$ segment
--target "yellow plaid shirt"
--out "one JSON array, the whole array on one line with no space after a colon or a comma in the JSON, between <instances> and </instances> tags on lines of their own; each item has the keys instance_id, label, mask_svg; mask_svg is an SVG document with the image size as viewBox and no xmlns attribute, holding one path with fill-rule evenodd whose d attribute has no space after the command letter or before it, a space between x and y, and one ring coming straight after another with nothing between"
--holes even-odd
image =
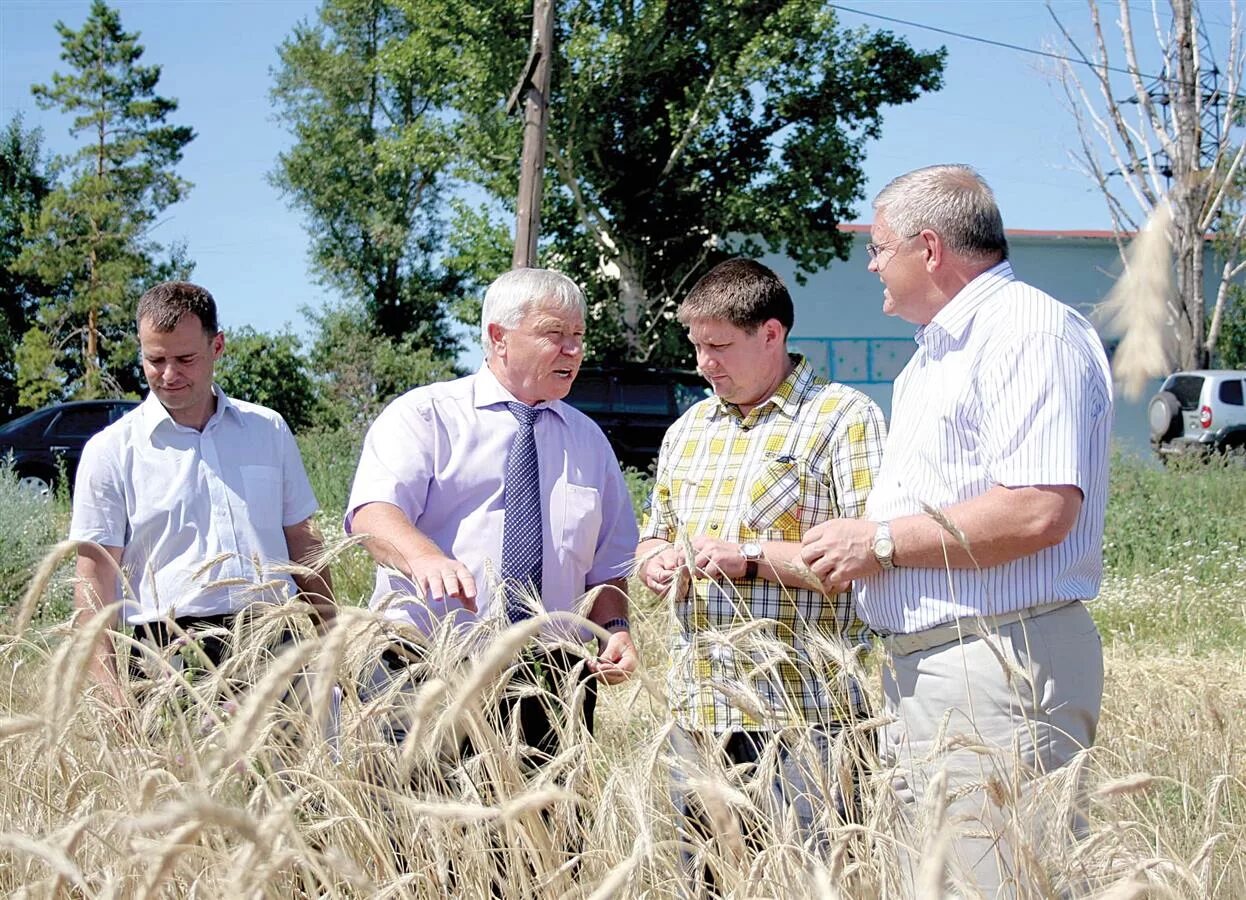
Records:
<instances>
[{"instance_id":1,"label":"yellow plaid shirt","mask_svg":"<svg viewBox=\"0 0 1246 900\"><path fill-rule=\"evenodd\" d=\"M737 407L714 396L699 403L672 425L664 439L640 538L677 542L705 535L729 541L799 541L812 526L833 517L861 517L881 459L886 426L879 408L861 392L817 378L803 356L793 356L794 370L770 398L743 416ZM719 733L737 730L775 729L792 724L834 724L864 713L861 687L836 664L833 657L865 644L867 629L857 616L851 591L832 596L759 578L725 583L699 576L676 602L668 689L674 715L682 727Z\"/></svg>"}]
</instances>

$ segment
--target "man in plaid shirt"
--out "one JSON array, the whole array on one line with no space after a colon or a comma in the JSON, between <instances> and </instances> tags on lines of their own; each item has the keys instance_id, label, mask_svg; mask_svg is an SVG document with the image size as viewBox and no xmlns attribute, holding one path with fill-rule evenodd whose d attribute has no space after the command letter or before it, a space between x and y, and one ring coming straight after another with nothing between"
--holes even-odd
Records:
<instances>
[{"instance_id":1,"label":"man in plaid shirt","mask_svg":"<svg viewBox=\"0 0 1246 900\"><path fill-rule=\"evenodd\" d=\"M815 821L819 809L846 815L847 798L826 796L821 787L838 782L831 751L839 729L866 712L861 689L849 671L865 645L866 629L856 614L850 584L824 587L800 560L801 540L808 529L830 518L861 516L880 461L885 427L880 409L862 393L818 378L803 356L787 354L786 339L795 318L790 294L777 274L752 260L732 259L714 268L695 285L677 312L696 350L698 368L715 393L686 412L666 433L638 549L639 575L645 586L672 602L677 626L672 638L669 692L676 722L671 744L683 762L675 768L675 799L696 827L691 798L683 786L700 749L720 747L725 761L773 784L761 806L777 829L791 806L804 838L821 831ZM761 773L757 765L773 758L775 769Z\"/></svg>"}]
</instances>

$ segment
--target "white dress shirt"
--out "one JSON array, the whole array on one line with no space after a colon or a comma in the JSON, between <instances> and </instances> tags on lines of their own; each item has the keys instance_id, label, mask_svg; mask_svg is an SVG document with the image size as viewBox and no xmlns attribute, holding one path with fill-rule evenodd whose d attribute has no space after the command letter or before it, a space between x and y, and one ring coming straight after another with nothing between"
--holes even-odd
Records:
<instances>
[{"instance_id":1,"label":"white dress shirt","mask_svg":"<svg viewBox=\"0 0 1246 900\"><path fill-rule=\"evenodd\" d=\"M881 467L866 506L866 517L877 522L924 512L923 503L939 509L983 494L994 486L1077 486L1084 500L1071 532L1059 544L1011 562L981 570L897 567L858 581L859 612L869 625L882 633L911 633L963 616L995 615L1061 600L1086 600L1097 595L1102 573L1102 540L1107 489L1112 400L1111 377L1102 344L1090 323L1074 310L1015 278L1006 260L971 281L916 336L918 350L896 381L891 422Z\"/></svg>"},{"instance_id":2,"label":"white dress shirt","mask_svg":"<svg viewBox=\"0 0 1246 900\"><path fill-rule=\"evenodd\" d=\"M290 575L270 570L272 564L288 564L289 553L282 528L304 521L318 508L293 437L281 416L265 407L229 398L214 385L218 407L201 432L175 423L153 393L133 411L95 436L86 444L76 477L70 538L121 548L125 575L123 621L131 625L160 619L232 613L258 600L277 601L293 594L296 588Z\"/></svg>"},{"instance_id":3,"label":"white dress shirt","mask_svg":"<svg viewBox=\"0 0 1246 900\"><path fill-rule=\"evenodd\" d=\"M371 501L393 504L446 554L465 565L476 580L478 617L488 617L494 605L500 572L506 461L519 423L505 404L515 400L486 366L472 376L416 388L393 401L368 430L347 508L345 527L350 534L355 511ZM571 611L589 586L628 576L638 536L633 509L617 459L599 427L575 408L554 400L535 423L543 517L542 592L545 609ZM424 605L414 584L395 570L379 566L371 606L391 618L407 620L428 633L444 614L465 625L474 618L455 601Z\"/></svg>"}]
</instances>

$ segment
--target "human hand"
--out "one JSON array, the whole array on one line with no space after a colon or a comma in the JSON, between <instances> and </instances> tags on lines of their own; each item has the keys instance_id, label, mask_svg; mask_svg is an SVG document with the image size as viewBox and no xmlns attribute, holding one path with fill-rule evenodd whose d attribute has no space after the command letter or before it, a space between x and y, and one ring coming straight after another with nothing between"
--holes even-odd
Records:
<instances>
[{"instance_id":1,"label":"human hand","mask_svg":"<svg viewBox=\"0 0 1246 900\"><path fill-rule=\"evenodd\" d=\"M673 545L647 557L641 565L637 574L641 581L647 588L660 596L667 594L673 586L679 583L680 578L684 571L683 552Z\"/></svg>"},{"instance_id":2,"label":"human hand","mask_svg":"<svg viewBox=\"0 0 1246 900\"><path fill-rule=\"evenodd\" d=\"M747 561L742 554L740 544L706 536L699 536L692 541L695 570L710 578L724 577L731 580L739 580L744 578L747 570Z\"/></svg>"},{"instance_id":3,"label":"human hand","mask_svg":"<svg viewBox=\"0 0 1246 900\"><path fill-rule=\"evenodd\" d=\"M591 659L587 661L588 670L596 674L599 679L610 685L621 683L629 678L639 665L639 656L628 631L620 630L612 633L596 660Z\"/></svg>"},{"instance_id":4,"label":"human hand","mask_svg":"<svg viewBox=\"0 0 1246 900\"><path fill-rule=\"evenodd\" d=\"M841 593L849 589L853 580L873 574L882 569L874 555L873 544L877 523L859 519L832 519L811 528L802 539L801 558L822 584L828 594Z\"/></svg>"},{"instance_id":5,"label":"human hand","mask_svg":"<svg viewBox=\"0 0 1246 900\"><path fill-rule=\"evenodd\" d=\"M410 569L409 578L429 603L445 603L452 599L458 601L468 612L477 613L476 597L477 590L474 578L468 569L459 561L443 555L426 555L408 559Z\"/></svg>"}]
</instances>

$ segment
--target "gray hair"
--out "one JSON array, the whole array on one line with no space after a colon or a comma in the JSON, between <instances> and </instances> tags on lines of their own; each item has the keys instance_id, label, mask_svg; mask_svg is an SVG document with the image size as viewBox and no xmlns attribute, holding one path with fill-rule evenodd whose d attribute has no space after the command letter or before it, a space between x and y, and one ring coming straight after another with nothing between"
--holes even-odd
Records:
<instances>
[{"instance_id":1,"label":"gray hair","mask_svg":"<svg viewBox=\"0 0 1246 900\"><path fill-rule=\"evenodd\" d=\"M486 291L481 312L481 338L485 359L490 358L490 341L487 326L495 323L507 329L517 328L531 308L541 303L551 301L554 307L564 311L578 310L582 317L587 318L586 302L582 291L573 280L555 270L532 268L518 268L505 273L493 281Z\"/></svg>"},{"instance_id":2,"label":"gray hair","mask_svg":"<svg viewBox=\"0 0 1246 900\"><path fill-rule=\"evenodd\" d=\"M1008 247L1001 216L993 193L985 181L972 167L960 164L947 164L921 168L900 176L888 183L873 201L873 209L885 213L888 225L897 237L909 237L928 229L939 234L948 249L959 255L972 258L993 257L1008 259Z\"/></svg>"}]
</instances>

